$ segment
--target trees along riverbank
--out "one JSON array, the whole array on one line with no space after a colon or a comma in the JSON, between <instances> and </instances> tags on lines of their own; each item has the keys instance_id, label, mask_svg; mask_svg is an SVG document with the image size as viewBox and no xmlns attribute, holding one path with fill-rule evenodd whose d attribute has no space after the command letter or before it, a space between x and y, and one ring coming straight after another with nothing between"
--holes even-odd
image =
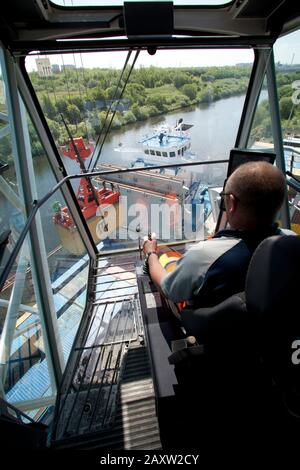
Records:
<instances>
[{"instance_id":1,"label":"trees along riverbank","mask_svg":"<svg viewBox=\"0 0 300 470\"><path fill-rule=\"evenodd\" d=\"M122 99L118 101L119 93L125 83L119 83L119 90L116 90L121 71L116 69L83 69L69 69L53 74L49 77L40 77L36 71L29 74L56 143L63 146L69 139L61 120L60 113L64 116L73 136L81 136L96 139L103 128L109 108L108 123L113 112L115 112L112 129L116 129L131 123L145 120L150 117L167 113L188 106L212 102L218 99L244 93L247 88L252 64L237 67L169 68L150 67L133 70Z\"/></svg>"},{"instance_id":2,"label":"trees along riverbank","mask_svg":"<svg viewBox=\"0 0 300 470\"><path fill-rule=\"evenodd\" d=\"M117 98L124 84L122 80L116 93L116 89L121 71L117 69L68 69L55 73L48 77L40 77L37 72L31 72L29 75L46 117L55 142L59 145L65 145L68 141L68 135L59 115L63 115L74 137L80 136L96 140L103 128L108 113L108 123L114 110L115 114L112 124L112 130L128 124L146 120L150 117L170 112L188 106L211 102L246 92L252 65L245 64L240 66L177 68L142 67L133 71L122 99L118 102ZM300 106L295 106L292 101L295 81L300 80L300 71L281 71L277 69L277 77L280 111L284 131L300 128ZM257 108L251 132L251 140L272 139L268 101L264 100ZM33 127L29 122L29 127L33 156L43 155L44 151ZM12 160L11 140L9 135L0 140L0 155L5 156L5 162Z\"/></svg>"},{"instance_id":3,"label":"trees along riverbank","mask_svg":"<svg viewBox=\"0 0 300 470\"><path fill-rule=\"evenodd\" d=\"M300 104L296 104L300 96L300 70L287 72L281 72L277 69L276 77L278 90L279 106L283 136L290 133L300 134ZM255 114L250 139L250 143L252 144L256 141L262 140L272 142L273 140L271 125L271 121L268 100L266 99L261 102L258 106Z\"/></svg>"}]
</instances>

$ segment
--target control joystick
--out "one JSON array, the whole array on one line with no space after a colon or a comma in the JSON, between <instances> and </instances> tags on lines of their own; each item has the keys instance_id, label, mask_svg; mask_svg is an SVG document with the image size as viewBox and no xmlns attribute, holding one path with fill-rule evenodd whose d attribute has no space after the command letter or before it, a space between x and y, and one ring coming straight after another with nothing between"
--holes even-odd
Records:
<instances>
[{"instance_id":1,"label":"control joystick","mask_svg":"<svg viewBox=\"0 0 300 470\"><path fill-rule=\"evenodd\" d=\"M148 275L150 274L149 269L148 256L146 255L143 265L143 273ZM156 239L156 234L153 232L154 233L150 232L148 234L148 240L151 241L155 239ZM145 236L145 242L147 238Z\"/></svg>"}]
</instances>

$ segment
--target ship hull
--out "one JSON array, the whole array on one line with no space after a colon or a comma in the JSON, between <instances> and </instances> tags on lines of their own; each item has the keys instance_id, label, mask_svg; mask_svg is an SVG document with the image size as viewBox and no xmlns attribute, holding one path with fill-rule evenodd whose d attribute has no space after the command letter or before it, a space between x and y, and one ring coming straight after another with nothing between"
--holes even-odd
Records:
<instances>
[{"instance_id":1,"label":"ship hull","mask_svg":"<svg viewBox=\"0 0 300 470\"><path fill-rule=\"evenodd\" d=\"M121 204L117 203L117 204L107 206L102 210L103 215L96 215L86 220L89 229L95 243L96 245L114 233L117 228L123 223L124 216L124 212ZM83 255L86 251L85 247L78 230L76 226L68 227L59 223L55 223L57 233L62 245L64 249L73 254L79 256Z\"/></svg>"}]
</instances>

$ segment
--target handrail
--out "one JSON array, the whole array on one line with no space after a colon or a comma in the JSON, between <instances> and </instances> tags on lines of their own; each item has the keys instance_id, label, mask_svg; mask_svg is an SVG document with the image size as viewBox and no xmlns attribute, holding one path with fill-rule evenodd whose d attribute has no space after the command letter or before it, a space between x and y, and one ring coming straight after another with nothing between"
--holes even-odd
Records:
<instances>
[{"instance_id":1,"label":"handrail","mask_svg":"<svg viewBox=\"0 0 300 470\"><path fill-rule=\"evenodd\" d=\"M286 150L291 151L291 152L296 154L297 157L300 156L300 148L298 151L295 147L287 145L284 144L283 146L284 150Z\"/></svg>"},{"instance_id":2,"label":"handrail","mask_svg":"<svg viewBox=\"0 0 300 470\"><path fill-rule=\"evenodd\" d=\"M139 252L141 248L137 246L136 247L122 248L121 248L117 250L101 250L101 252L99 252L97 256L103 258L101 257L106 257L110 255L119 254L127 254L132 253ZM157 248L165 246L171 247L176 246L186 245L190 243L193 243L198 240L192 239L186 239L182 240L177 240L170 242L157 243ZM198 241L200 241L199 238Z\"/></svg>"},{"instance_id":3,"label":"handrail","mask_svg":"<svg viewBox=\"0 0 300 470\"><path fill-rule=\"evenodd\" d=\"M0 415L6 416L12 418L14 417L9 414L8 409L10 409L16 414L18 421L19 421L23 422L22 417L28 421L30 423L34 424L35 422L32 418L11 404L4 400L0 397Z\"/></svg>"},{"instance_id":4,"label":"handrail","mask_svg":"<svg viewBox=\"0 0 300 470\"><path fill-rule=\"evenodd\" d=\"M288 186L289 186L298 192L300 192L300 181L297 179L295 177L290 171L286 171L286 174L289 178L286 179L286 182ZM293 180L290 179L293 178Z\"/></svg>"},{"instance_id":5,"label":"handrail","mask_svg":"<svg viewBox=\"0 0 300 470\"><path fill-rule=\"evenodd\" d=\"M44 196L39 200L34 200L32 204L32 208L29 214L25 225L12 251L8 261L6 264L0 277L0 293L9 274L15 260L28 232L32 222L39 208L59 189L69 180L81 178L83 174L73 174L65 177L58 183ZM216 160L198 161L190 163L180 163L147 167L146 168L152 170L169 168L180 167L197 166L211 164L228 163L228 159ZM101 170L85 173L85 177L105 176L113 174L120 174L134 172L145 171L145 166L136 168L128 168L121 170L109 170L101 171Z\"/></svg>"}]
</instances>

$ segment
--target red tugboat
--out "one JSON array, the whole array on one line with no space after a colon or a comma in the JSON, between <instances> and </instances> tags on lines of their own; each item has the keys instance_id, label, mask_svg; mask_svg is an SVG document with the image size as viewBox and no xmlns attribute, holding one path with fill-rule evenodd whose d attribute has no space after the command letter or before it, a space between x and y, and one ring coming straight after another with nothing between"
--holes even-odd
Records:
<instances>
[{"instance_id":1,"label":"red tugboat","mask_svg":"<svg viewBox=\"0 0 300 470\"><path fill-rule=\"evenodd\" d=\"M89 177L82 176L79 185L77 192L77 198L79 205L91 231L93 238L96 243L105 238L116 228L118 221L120 224L119 203L120 192L111 183L111 190L106 187L105 181L103 181L103 188L98 188L93 185ZM84 247L77 229L67 207L62 207L58 201L53 204L54 213L53 221L56 226L58 234L64 247L73 254L79 255L84 252ZM77 160L80 166L82 174L86 173L84 161L90 156L94 148L92 144L87 148L82 136L77 138L71 138L68 146L62 148L62 153L73 160Z\"/></svg>"}]
</instances>

